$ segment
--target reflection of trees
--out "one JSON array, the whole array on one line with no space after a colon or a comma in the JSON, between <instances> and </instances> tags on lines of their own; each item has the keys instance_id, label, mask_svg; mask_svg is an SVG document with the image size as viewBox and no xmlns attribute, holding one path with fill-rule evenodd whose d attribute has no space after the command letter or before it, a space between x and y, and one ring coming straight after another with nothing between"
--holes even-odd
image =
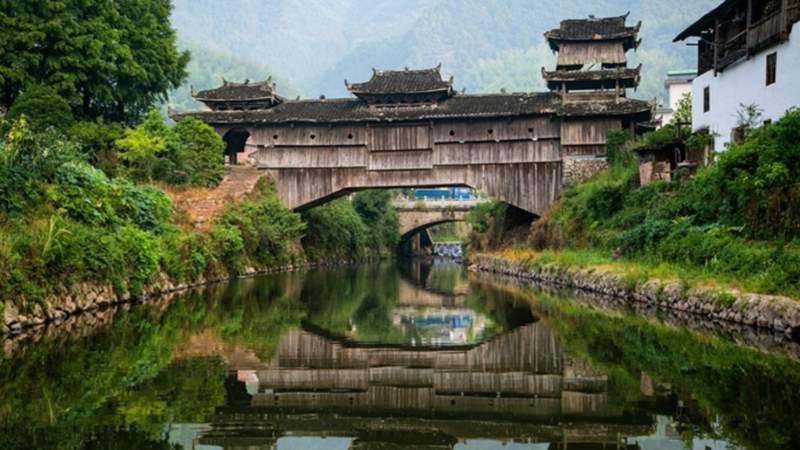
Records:
<instances>
[{"instance_id":1,"label":"reflection of trees","mask_svg":"<svg viewBox=\"0 0 800 450\"><path fill-rule=\"evenodd\" d=\"M198 358L182 361L173 361L174 351L186 342L192 335L210 331L229 345L245 345L263 355L272 355L282 334L289 328L298 326L306 311L296 300L299 277L277 276L233 283L193 293L169 303L135 306L128 312L120 312L112 324L88 337L67 336L59 339L44 339L0 363L0 448L65 448L169 448L162 434L166 423L203 421L215 408L224 402L224 367L218 358ZM131 447L102 444L114 442L115 437L131 443Z\"/></svg>"},{"instance_id":2,"label":"reflection of trees","mask_svg":"<svg viewBox=\"0 0 800 450\"><path fill-rule=\"evenodd\" d=\"M204 328L212 330L227 344L231 346L237 345L244 346L253 351L263 360L269 360L273 355L282 335L289 329L299 326L306 313L305 308L297 300L303 281L303 275L298 273L285 273L266 277L250 279L219 286L204 301L211 301L212 305L203 322Z\"/></svg>"},{"instance_id":3,"label":"reflection of trees","mask_svg":"<svg viewBox=\"0 0 800 450\"><path fill-rule=\"evenodd\" d=\"M417 285L431 291L438 293L452 295L457 293L457 287L459 283L465 279L463 266L456 263L435 264L429 260L404 258L398 261L398 267L402 276Z\"/></svg>"},{"instance_id":4,"label":"reflection of trees","mask_svg":"<svg viewBox=\"0 0 800 450\"><path fill-rule=\"evenodd\" d=\"M705 416L705 424L682 424L685 436L721 434L722 438L752 449L800 449L800 419L795 412L800 401L800 368L796 362L781 356L767 355L736 345L733 341L711 336L703 336L691 331L654 323L631 315L611 315L561 299L542 294L537 296L536 309L542 311L563 340L568 350L608 370L610 396L631 400L638 397L640 372L645 372L657 382L672 385L680 398L697 400L698 408L693 413Z\"/></svg>"},{"instance_id":5,"label":"reflection of trees","mask_svg":"<svg viewBox=\"0 0 800 450\"><path fill-rule=\"evenodd\" d=\"M356 339L374 341L398 340L400 331L394 327L392 314L398 302L399 276L391 264L375 264L375 265L356 267L344 267L328 270L311 272L305 278L301 300L308 309L308 320L313 325L339 335L349 335Z\"/></svg>"},{"instance_id":6,"label":"reflection of trees","mask_svg":"<svg viewBox=\"0 0 800 450\"><path fill-rule=\"evenodd\" d=\"M463 279L463 267L455 264L444 264L442 265L435 265L431 267L425 286L428 289L438 293L443 293L452 295L456 293L457 284Z\"/></svg>"},{"instance_id":7,"label":"reflection of trees","mask_svg":"<svg viewBox=\"0 0 800 450\"><path fill-rule=\"evenodd\" d=\"M197 326L205 311L203 303L174 302L163 315L155 308L136 307L120 314L113 324L87 338L75 337L42 341L0 363L0 396L3 400L0 410L0 448L82 448L94 439L117 434L137 439L141 448L166 448L160 435L163 422L156 424L148 419L157 416L174 418L179 416L174 399L166 395L157 399L137 396L136 389L157 377L162 370L170 364L173 348ZM190 381L188 372L185 377L172 380L177 385ZM186 391L178 386L173 394L178 395ZM205 388L214 389L210 382Z\"/></svg>"}]
</instances>

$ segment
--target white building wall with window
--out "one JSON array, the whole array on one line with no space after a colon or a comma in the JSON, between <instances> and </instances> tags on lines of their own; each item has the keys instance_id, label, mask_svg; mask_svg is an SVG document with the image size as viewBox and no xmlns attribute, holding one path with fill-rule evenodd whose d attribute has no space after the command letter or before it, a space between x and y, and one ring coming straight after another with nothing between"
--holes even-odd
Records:
<instances>
[{"instance_id":1,"label":"white building wall with window","mask_svg":"<svg viewBox=\"0 0 800 450\"><path fill-rule=\"evenodd\" d=\"M762 119L775 121L783 116L787 110L793 107L800 107L800 24L796 24L788 41L762 51L748 59L744 59L726 68L715 76L713 70L699 76L692 82L692 119L694 131L706 129L715 135L715 150L720 151L731 141L732 132L737 126L737 112L741 109L740 104L756 104L763 112ZM767 55L777 53L776 79L774 84L767 85ZM704 90L709 87L710 100L709 111L704 111Z\"/></svg>"}]
</instances>

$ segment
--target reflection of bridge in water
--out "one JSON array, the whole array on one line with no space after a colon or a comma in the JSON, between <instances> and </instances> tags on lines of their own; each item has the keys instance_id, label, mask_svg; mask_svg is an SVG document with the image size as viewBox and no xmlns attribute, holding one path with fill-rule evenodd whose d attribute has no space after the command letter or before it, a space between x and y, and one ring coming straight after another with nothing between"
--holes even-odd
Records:
<instances>
[{"instance_id":1,"label":"reflection of bridge in water","mask_svg":"<svg viewBox=\"0 0 800 450\"><path fill-rule=\"evenodd\" d=\"M537 321L478 345L454 347L425 347L370 345L331 338L305 330L294 330L284 335L273 361L255 370L238 372L239 379L249 381L249 395L241 382L233 389L241 401L219 409L212 420L211 429L203 434L200 443L233 448L248 441L248 448L272 449L280 436L341 436L357 438L350 448L395 448L389 442L408 442L409 448L451 448L460 440L480 438L552 443L551 448L625 448L620 437L649 434L653 421L646 416L624 417L608 405L608 377L579 360L566 355L560 343L544 323ZM259 439L252 439L255 430Z\"/></svg>"}]
</instances>

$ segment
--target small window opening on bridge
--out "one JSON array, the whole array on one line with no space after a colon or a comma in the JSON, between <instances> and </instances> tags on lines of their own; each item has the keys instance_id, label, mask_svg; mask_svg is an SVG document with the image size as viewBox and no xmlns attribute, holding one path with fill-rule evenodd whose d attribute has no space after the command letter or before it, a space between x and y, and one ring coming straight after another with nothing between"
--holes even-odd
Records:
<instances>
[{"instance_id":1,"label":"small window opening on bridge","mask_svg":"<svg viewBox=\"0 0 800 450\"><path fill-rule=\"evenodd\" d=\"M316 135L315 134L311 134L310 137L312 140L316 138Z\"/></svg>"},{"instance_id":2,"label":"small window opening on bridge","mask_svg":"<svg viewBox=\"0 0 800 450\"><path fill-rule=\"evenodd\" d=\"M494 130L492 129L488 129L488 134L491 135L493 134Z\"/></svg>"},{"instance_id":3,"label":"small window opening on bridge","mask_svg":"<svg viewBox=\"0 0 800 450\"><path fill-rule=\"evenodd\" d=\"M276 140L280 137L276 134L274 136L273 134L273 139Z\"/></svg>"},{"instance_id":4,"label":"small window opening on bridge","mask_svg":"<svg viewBox=\"0 0 800 450\"><path fill-rule=\"evenodd\" d=\"M534 131L534 129L532 128L528 128L528 133L533 133Z\"/></svg>"},{"instance_id":5,"label":"small window opening on bridge","mask_svg":"<svg viewBox=\"0 0 800 450\"><path fill-rule=\"evenodd\" d=\"M347 135L348 139L352 140L354 137L352 133L351 133Z\"/></svg>"},{"instance_id":6,"label":"small window opening on bridge","mask_svg":"<svg viewBox=\"0 0 800 450\"><path fill-rule=\"evenodd\" d=\"M449 133L450 136L455 136L455 132L454 130L450 130Z\"/></svg>"}]
</instances>

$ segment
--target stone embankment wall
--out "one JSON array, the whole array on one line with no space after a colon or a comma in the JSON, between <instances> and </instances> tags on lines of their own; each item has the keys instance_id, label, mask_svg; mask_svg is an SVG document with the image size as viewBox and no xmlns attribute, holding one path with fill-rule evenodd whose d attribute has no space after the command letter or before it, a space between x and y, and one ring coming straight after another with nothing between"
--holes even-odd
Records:
<instances>
[{"instance_id":1,"label":"stone embankment wall","mask_svg":"<svg viewBox=\"0 0 800 450\"><path fill-rule=\"evenodd\" d=\"M70 287L64 287L60 293L48 296L41 304L37 304L30 312L22 313L9 301L5 303L3 310L3 320L0 324L0 335L16 335L25 330L50 324L59 324L74 316L93 315L98 311L114 306L145 301L203 286L232 280L300 269L333 265L353 264L358 261L342 261L306 262L265 269L249 268L241 274L208 278L202 277L192 282L175 282L163 275L148 285L140 296L133 296L129 293L118 295L110 284L101 284L83 283Z\"/></svg>"},{"instance_id":2,"label":"stone embankment wall","mask_svg":"<svg viewBox=\"0 0 800 450\"><path fill-rule=\"evenodd\" d=\"M688 313L711 320L722 321L760 328L782 333L791 338L800 338L800 302L785 297L704 289L688 289L679 282L666 282L659 280L650 280L646 282L633 282L620 275L585 269L568 268L552 265L538 266L520 261L512 261L486 255L478 255L471 258L470 270L502 274L556 286L576 289L621 299L630 304L645 304L660 308Z\"/></svg>"}]
</instances>

